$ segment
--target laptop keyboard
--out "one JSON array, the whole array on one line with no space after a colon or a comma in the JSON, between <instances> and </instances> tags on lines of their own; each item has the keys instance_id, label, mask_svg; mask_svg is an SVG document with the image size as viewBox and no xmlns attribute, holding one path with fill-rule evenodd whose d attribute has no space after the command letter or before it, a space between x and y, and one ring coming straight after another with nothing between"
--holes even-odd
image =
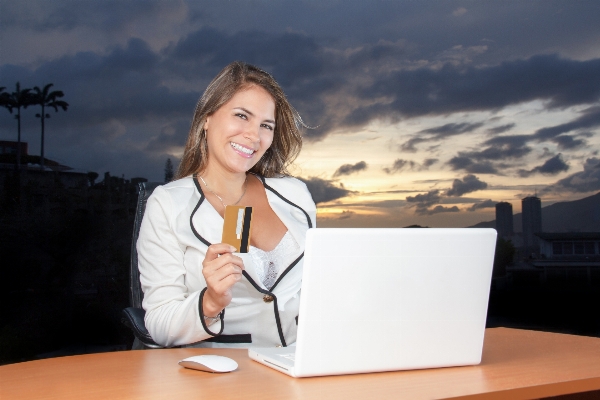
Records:
<instances>
[{"instance_id":1,"label":"laptop keyboard","mask_svg":"<svg viewBox=\"0 0 600 400\"><path fill-rule=\"evenodd\" d=\"M295 361L295 353L290 353L286 354L280 354L278 355L289 360L294 361Z\"/></svg>"}]
</instances>

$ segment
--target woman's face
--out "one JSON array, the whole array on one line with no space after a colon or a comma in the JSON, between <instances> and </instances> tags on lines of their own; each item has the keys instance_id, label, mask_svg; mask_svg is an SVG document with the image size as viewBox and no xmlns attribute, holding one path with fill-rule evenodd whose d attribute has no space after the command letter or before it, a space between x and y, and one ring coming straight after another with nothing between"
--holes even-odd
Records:
<instances>
[{"instance_id":1,"label":"woman's face","mask_svg":"<svg viewBox=\"0 0 600 400\"><path fill-rule=\"evenodd\" d=\"M268 149L272 143L275 126L275 104L271 95L260 86L253 85L239 91L227 102L211 115L207 117L204 127L207 133L208 153L208 168L223 168L227 171L237 173L246 172L254 166Z\"/></svg>"}]
</instances>

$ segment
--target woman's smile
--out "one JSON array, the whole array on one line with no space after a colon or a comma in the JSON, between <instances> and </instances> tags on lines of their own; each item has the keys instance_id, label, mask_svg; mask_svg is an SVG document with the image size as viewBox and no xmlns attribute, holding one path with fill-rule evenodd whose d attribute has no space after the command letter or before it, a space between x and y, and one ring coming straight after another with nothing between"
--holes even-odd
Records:
<instances>
[{"instance_id":1,"label":"woman's smile","mask_svg":"<svg viewBox=\"0 0 600 400\"><path fill-rule=\"evenodd\" d=\"M243 157L249 158L253 157L252 156L255 152L255 150L245 147L239 144L234 142L230 142L231 147L239 154Z\"/></svg>"}]
</instances>

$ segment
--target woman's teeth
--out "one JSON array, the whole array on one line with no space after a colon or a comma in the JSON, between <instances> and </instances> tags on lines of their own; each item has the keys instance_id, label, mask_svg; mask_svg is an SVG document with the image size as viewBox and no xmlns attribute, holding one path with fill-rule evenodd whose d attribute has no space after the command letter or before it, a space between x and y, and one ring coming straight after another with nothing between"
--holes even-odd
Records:
<instances>
[{"instance_id":1,"label":"woman's teeth","mask_svg":"<svg viewBox=\"0 0 600 400\"><path fill-rule=\"evenodd\" d=\"M250 155L254 153L254 150L246 148L236 143L232 142L230 142L231 146L235 149L243 153Z\"/></svg>"}]
</instances>

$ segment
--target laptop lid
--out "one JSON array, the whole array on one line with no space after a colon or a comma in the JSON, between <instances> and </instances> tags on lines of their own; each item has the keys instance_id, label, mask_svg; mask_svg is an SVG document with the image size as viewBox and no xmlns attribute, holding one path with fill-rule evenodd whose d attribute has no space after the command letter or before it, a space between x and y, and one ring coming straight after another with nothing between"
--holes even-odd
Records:
<instances>
[{"instance_id":1,"label":"laptop lid","mask_svg":"<svg viewBox=\"0 0 600 400\"><path fill-rule=\"evenodd\" d=\"M496 238L496 230L471 228L457 229L393 229L312 228L307 232L294 376L310 376L344 374L478 364L481 358Z\"/></svg>"}]
</instances>

